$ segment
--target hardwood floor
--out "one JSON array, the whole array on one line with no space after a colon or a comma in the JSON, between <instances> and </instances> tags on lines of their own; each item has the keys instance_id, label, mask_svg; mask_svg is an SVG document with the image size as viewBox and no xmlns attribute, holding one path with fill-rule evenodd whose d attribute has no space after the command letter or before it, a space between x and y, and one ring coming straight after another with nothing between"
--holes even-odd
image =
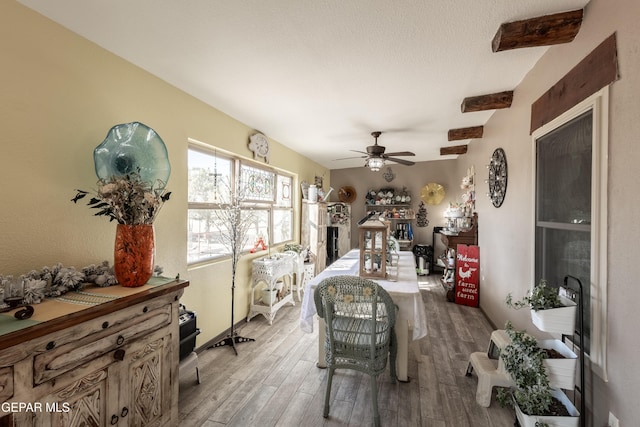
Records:
<instances>
[{"instance_id":1,"label":"hardwood floor","mask_svg":"<svg viewBox=\"0 0 640 427\"><path fill-rule=\"evenodd\" d=\"M271 327L263 316L255 317L238 331L239 335L256 339L252 342L238 344L238 357L229 346L200 351L198 356L201 384L196 383L195 370L180 377L180 427L197 426L211 427L218 426L368 426L373 423L369 376L352 371L337 370L333 381L330 414L326 420L322 416L327 370L316 368L317 348L317 324L312 335L302 332L298 326L300 305L280 309ZM481 408L475 401L477 377L465 377L470 352L487 350L492 328L479 309L446 302L437 274L420 278L423 299L428 317L429 335L411 346L409 357L409 382L392 384L388 372L378 377L378 402L382 426L482 427L512 426L514 422L513 410L501 407L493 398L490 408Z\"/></svg>"}]
</instances>

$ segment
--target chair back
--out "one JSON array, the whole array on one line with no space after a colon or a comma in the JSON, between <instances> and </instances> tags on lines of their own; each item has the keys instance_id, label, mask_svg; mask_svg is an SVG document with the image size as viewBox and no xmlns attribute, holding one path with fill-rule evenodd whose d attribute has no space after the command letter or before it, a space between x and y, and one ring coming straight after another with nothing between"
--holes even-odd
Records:
<instances>
[{"instance_id":1,"label":"chair back","mask_svg":"<svg viewBox=\"0 0 640 427\"><path fill-rule=\"evenodd\" d=\"M326 355L328 364L356 369L375 375L385 370L391 342L394 338L394 328L396 316L396 308L389 294L376 282L356 276L339 275L324 279L315 289L314 300L318 315L325 320L326 336Z\"/></svg>"}]
</instances>

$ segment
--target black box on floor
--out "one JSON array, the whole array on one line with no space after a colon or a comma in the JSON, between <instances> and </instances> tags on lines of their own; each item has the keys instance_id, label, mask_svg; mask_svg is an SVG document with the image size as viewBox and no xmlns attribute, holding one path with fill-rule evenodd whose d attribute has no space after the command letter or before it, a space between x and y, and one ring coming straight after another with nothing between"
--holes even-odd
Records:
<instances>
[{"instance_id":1,"label":"black box on floor","mask_svg":"<svg viewBox=\"0 0 640 427\"><path fill-rule=\"evenodd\" d=\"M200 331L196 326L196 319L197 317L195 312L187 310L182 304L179 311L179 328L180 348L179 359L181 360L192 352L195 348L195 344L196 338Z\"/></svg>"},{"instance_id":2,"label":"black box on floor","mask_svg":"<svg viewBox=\"0 0 640 427\"><path fill-rule=\"evenodd\" d=\"M188 356L192 352L194 351L195 346L196 338L200 331L199 329L196 329L195 332L184 338L181 338L180 343L180 348L179 359L181 360Z\"/></svg>"}]
</instances>

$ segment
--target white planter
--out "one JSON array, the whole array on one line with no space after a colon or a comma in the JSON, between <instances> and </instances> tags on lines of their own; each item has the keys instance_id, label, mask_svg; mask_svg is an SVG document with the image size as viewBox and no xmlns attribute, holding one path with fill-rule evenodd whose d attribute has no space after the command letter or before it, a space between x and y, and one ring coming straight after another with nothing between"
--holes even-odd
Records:
<instances>
[{"instance_id":1,"label":"white planter","mask_svg":"<svg viewBox=\"0 0 640 427\"><path fill-rule=\"evenodd\" d=\"M274 288L275 289L264 289L261 291L262 295L262 301L265 305L269 305L270 306L276 303L277 301L277 294L278 290Z\"/></svg>"},{"instance_id":2,"label":"white planter","mask_svg":"<svg viewBox=\"0 0 640 427\"><path fill-rule=\"evenodd\" d=\"M564 404L571 416L567 416L563 417L559 416L545 416L525 415L520 409L516 403L515 407L516 415L521 427L535 427L536 422L543 422L555 427L578 427L580 418L579 413L573 404L562 391L556 390L552 391L553 396L560 400Z\"/></svg>"},{"instance_id":3,"label":"white planter","mask_svg":"<svg viewBox=\"0 0 640 427\"><path fill-rule=\"evenodd\" d=\"M538 340L538 347L545 349L554 349L564 356L564 359L547 359L543 362L547 370L550 386L559 389L566 389L570 390L574 389L576 369L578 356L564 343L560 340L556 339L550 340Z\"/></svg>"},{"instance_id":4,"label":"white planter","mask_svg":"<svg viewBox=\"0 0 640 427\"><path fill-rule=\"evenodd\" d=\"M576 311L577 307L576 303L564 297L560 297L561 301L565 306L563 307L535 311L531 309L531 316L533 324L541 331L552 333L558 333L566 335L573 335L575 330L575 325Z\"/></svg>"}]
</instances>

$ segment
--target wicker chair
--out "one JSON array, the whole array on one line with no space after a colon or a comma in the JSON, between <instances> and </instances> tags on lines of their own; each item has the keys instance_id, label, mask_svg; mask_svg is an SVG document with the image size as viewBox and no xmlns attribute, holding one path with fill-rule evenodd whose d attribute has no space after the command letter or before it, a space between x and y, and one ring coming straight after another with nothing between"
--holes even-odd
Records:
<instances>
[{"instance_id":1,"label":"wicker chair","mask_svg":"<svg viewBox=\"0 0 640 427\"><path fill-rule=\"evenodd\" d=\"M371 375L371 393L373 402L375 426L379 426L380 422L377 399L377 376L385 370L389 353L392 382L396 382L396 358L397 346L394 328L396 313L396 307L388 293L380 286L373 281L355 276L338 275L325 279L315 289L314 298L317 314L325 320L326 330L326 358L328 373L323 417L329 417L329 405L333 375L336 369L353 369Z\"/></svg>"}]
</instances>

